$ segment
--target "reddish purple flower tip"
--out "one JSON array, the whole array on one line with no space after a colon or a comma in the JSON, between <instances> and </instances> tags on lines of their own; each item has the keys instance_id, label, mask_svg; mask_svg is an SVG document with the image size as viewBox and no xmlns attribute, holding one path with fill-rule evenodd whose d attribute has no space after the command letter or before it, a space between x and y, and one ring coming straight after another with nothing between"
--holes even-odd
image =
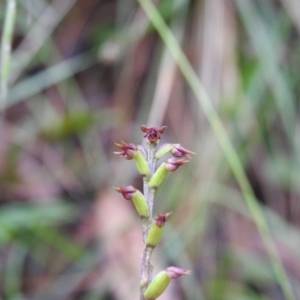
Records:
<instances>
[{"instance_id":1,"label":"reddish purple flower tip","mask_svg":"<svg viewBox=\"0 0 300 300\"><path fill-rule=\"evenodd\" d=\"M190 154L196 154L196 153L189 150L183 147L179 144L172 144L173 148L171 150L171 154L176 157L180 158L181 157L186 157L191 158Z\"/></svg>"},{"instance_id":2,"label":"reddish purple flower tip","mask_svg":"<svg viewBox=\"0 0 300 300\"><path fill-rule=\"evenodd\" d=\"M173 279L177 278L183 275L189 275L191 272L190 271L186 269L182 269L177 267L171 266L172 267L168 267L166 270L169 276Z\"/></svg>"},{"instance_id":3,"label":"reddish purple flower tip","mask_svg":"<svg viewBox=\"0 0 300 300\"><path fill-rule=\"evenodd\" d=\"M151 144L155 143L161 138L160 136L164 131L164 129L168 126L163 126L160 128L159 129L155 127L150 127L148 128L144 125L142 125L141 128L142 131L146 133L144 136L144 137L148 139L148 140Z\"/></svg>"},{"instance_id":4,"label":"reddish purple flower tip","mask_svg":"<svg viewBox=\"0 0 300 300\"><path fill-rule=\"evenodd\" d=\"M136 191L136 189L132 186L128 186L124 187L114 187L117 192L121 193L126 200L132 200L133 195Z\"/></svg>"},{"instance_id":5,"label":"reddish purple flower tip","mask_svg":"<svg viewBox=\"0 0 300 300\"><path fill-rule=\"evenodd\" d=\"M190 161L183 159L179 159L171 158L166 161L166 167L168 171L172 172L178 169L179 167L180 166L185 164L189 162Z\"/></svg>"},{"instance_id":6,"label":"reddish purple flower tip","mask_svg":"<svg viewBox=\"0 0 300 300\"><path fill-rule=\"evenodd\" d=\"M128 160L129 160L133 159L134 153L134 152L138 150L137 146L133 144L128 144L123 141L120 142L122 143L115 143L115 144L118 148L122 150L123 151L118 152L114 152L114 154L120 155L120 157L122 157Z\"/></svg>"},{"instance_id":7,"label":"reddish purple flower tip","mask_svg":"<svg viewBox=\"0 0 300 300\"><path fill-rule=\"evenodd\" d=\"M169 217L172 213L173 212L169 212L169 213L162 214L158 214L157 218L155 219L156 223L157 226L159 227L163 227L165 223Z\"/></svg>"}]
</instances>

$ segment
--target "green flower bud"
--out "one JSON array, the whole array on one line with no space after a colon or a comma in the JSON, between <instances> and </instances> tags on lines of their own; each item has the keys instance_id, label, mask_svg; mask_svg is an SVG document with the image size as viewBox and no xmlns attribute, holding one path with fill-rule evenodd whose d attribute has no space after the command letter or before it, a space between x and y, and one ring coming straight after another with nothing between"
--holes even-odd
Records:
<instances>
[{"instance_id":1,"label":"green flower bud","mask_svg":"<svg viewBox=\"0 0 300 300\"><path fill-rule=\"evenodd\" d=\"M133 157L134 160L136 164L136 166L140 174L143 176L149 177L150 175L150 171L148 163L144 155L138 150L134 152Z\"/></svg>"},{"instance_id":2,"label":"green flower bud","mask_svg":"<svg viewBox=\"0 0 300 300\"><path fill-rule=\"evenodd\" d=\"M132 197L132 200L138 213L140 217L148 219L150 215L149 212L149 208L146 200L143 194L138 190L136 190Z\"/></svg>"},{"instance_id":3,"label":"green flower bud","mask_svg":"<svg viewBox=\"0 0 300 300\"><path fill-rule=\"evenodd\" d=\"M153 248L159 244L162 238L164 225L171 213L167 213L165 214L159 214L155 221L150 228L149 232L148 233L146 241L146 245Z\"/></svg>"},{"instance_id":4,"label":"green flower bud","mask_svg":"<svg viewBox=\"0 0 300 300\"><path fill-rule=\"evenodd\" d=\"M160 165L150 180L149 185L150 188L158 188L162 182L169 172L173 172L178 169L178 167L188 162L188 160L183 159L179 159L171 158L165 162Z\"/></svg>"},{"instance_id":5,"label":"green flower bud","mask_svg":"<svg viewBox=\"0 0 300 300\"><path fill-rule=\"evenodd\" d=\"M148 300L154 300L158 298L166 289L171 281L171 277L168 274L166 270L162 270L164 271L159 272L155 277L146 290L144 294L145 299Z\"/></svg>"},{"instance_id":6,"label":"green flower bud","mask_svg":"<svg viewBox=\"0 0 300 300\"><path fill-rule=\"evenodd\" d=\"M155 172L150 180L149 185L150 188L158 188L164 179L168 174L169 172L166 166L166 164L164 161L158 168Z\"/></svg>"},{"instance_id":7,"label":"green flower bud","mask_svg":"<svg viewBox=\"0 0 300 300\"><path fill-rule=\"evenodd\" d=\"M163 144L157 151L155 154L155 158L158 159L159 159L164 156L164 155L168 153L173 149L173 145L171 144Z\"/></svg>"},{"instance_id":8,"label":"green flower bud","mask_svg":"<svg viewBox=\"0 0 300 300\"><path fill-rule=\"evenodd\" d=\"M191 271L175 267L170 267L165 270L164 270L157 274L153 280L149 285L146 290L144 294L145 299L148 300L154 300L158 298L166 289L171 281L171 279L177 278L183 275L187 275L191 273L189 272Z\"/></svg>"},{"instance_id":9,"label":"green flower bud","mask_svg":"<svg viewBox=\"0 0 300 300\"><path fill-rule=\"evenodd\" d=\"M148 204L145 197L144 196L140 191L136 189L132 186L129 186L125 187L118 187L114 189L120 193L122 193L123 197L127 200L132 200L136 209L138 213L141 218L146 218L148 219L150 215L149 213L149 209Z\"/></svg>"}]
</instances>

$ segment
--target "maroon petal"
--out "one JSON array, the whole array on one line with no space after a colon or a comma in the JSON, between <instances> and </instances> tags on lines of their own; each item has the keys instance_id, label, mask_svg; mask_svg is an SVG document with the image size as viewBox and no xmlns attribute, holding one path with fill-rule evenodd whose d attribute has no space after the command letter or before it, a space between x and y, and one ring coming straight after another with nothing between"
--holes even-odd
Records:
<instances>
[{"instance_id":1,"label":"maroon petal","mask_svg":"<svg viewBox=\"0 0 300 300\"><path fill-rule=\"evenodd\" d=\"M163 126L160 128L153 127L149 127L149 128L144 125L142 125L141 128L142 131L146 133L144 136L144 137L148 139L148 141L152 144L156 143L161 137L160 135L164 132L164 129L168 126Z\"/></svg>"},{"instance_id":2,"label":"maroon petal","mask_svg":"<svg viewBox=\"0 0 300 300\"><path fill-rule=\"evenodd\" d=\"M133 186L127 186L125 187L114 187L117 192L121 193L126 200L132 200L132 198L133 194L137 191L136 190Z\"/></svg>"},{"instance_id":3,"label":"maroon petal","mask_svg":"<svg viewBox=\"0 0 300 300\"><path fill-rule=\"evenodd\" d=\"M169 217L172 213L173 212L169 212L169 213L162 214L158 214L158 215L155 221L156 221L156 225L159 227L163 227L165 223Z\"/></svg>"},{"instance_id":4,"label":"maroon petal","mask_svg":"<svg viewBox=\"0 0 300 300\"><path fill-rule=\"evenodd\" d=\"M171 266L172 267L168 267L166 270L169 276L173 279L177 278L183 275L189 275L191 272L190 271L186 269L182 269L177 267Z\"/></svg>"},{"instance_id":5,"label":"maroon petal","mask_svg":"<svg viewBox=\"0 0 300 300\"><path fill-rule=\"evenodd\" d=\"M128 144L122 141L120 142L122 143L115 143L116 146L123 151L115 152L113 153L116 154L128 160L134 159L133 158L135 150L136 152L137 150L137 146L133 144Z\"/></svg>"},{"instance_id":6,"label":"maroon petal","mask_svg":"<svg viewBox=\"0 0 300 300\"><path fill-rule=\"evenodd\" d=\"M172 144L173 148L171 150L171 154L176 157L180 158L181 157L186 157L191 158L190 154L196 154L196 153L189 150L183 147L179 144Z\"/></svg>"},{"instance_id":7,"label":"maroon petal","mask_svg":"<svg viewBox=\"0 0 300 300\"><path fill-rule=\"evenodd\" d=\"M179 167L180 166L185 164L190 161L183 159L179 159L171 158L166 161L166 167L168 170L168 171L172 172L178 169Z\"/></svg>"}]
</instances>

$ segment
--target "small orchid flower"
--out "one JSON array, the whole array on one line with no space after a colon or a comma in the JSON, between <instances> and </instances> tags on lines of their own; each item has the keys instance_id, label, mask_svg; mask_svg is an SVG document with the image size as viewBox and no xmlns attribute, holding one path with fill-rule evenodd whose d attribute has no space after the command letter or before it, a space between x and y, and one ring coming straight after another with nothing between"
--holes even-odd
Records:
<instances>
[{"instance_id":1,"label":"small orchid flower","mask_svg":"<svg viewBox=\"0 0 300 300\"><path fill-rule=\"evenodd\" d=\"M141 175L146 177L150 176L150 171L148 163L145 156L145 152L143 150L142 146L132 144L128 144L122 141L120 142L122 143L115 143L115 145L123 151L115 152L113 153L116 154L128 160L134 159L135 162L138 170Z\"/></svg>"},{"instance_id":2,"label":"small orchid flower","mask_svg":"<svg viewBox=\"0 0 300 300\"><path fill-rule=\"evenodd\" d=\"M120 193L122 193L123 197L127 200L132 200L136 209L138 213L141 218L149 218L149 208L146 199L142 193L138 190L132 186L128 186L126 187L116 187L115 190Z\"/></svg>"},{"instance_id":3,"label":"small orchid flower","mask_svg":"<svg viewBox=\"0 0 300 300\"><path fill-rule=\"evenodd\" d=\"M162 126L161 128L151 127L148 128L144 125L142 125L141 128L142 131L146 133L144 136L146 138L147 138L151 145L152 144L156 143L161 137L159 135L163 133L166 126Z\"/></svg>"}]
</instances>

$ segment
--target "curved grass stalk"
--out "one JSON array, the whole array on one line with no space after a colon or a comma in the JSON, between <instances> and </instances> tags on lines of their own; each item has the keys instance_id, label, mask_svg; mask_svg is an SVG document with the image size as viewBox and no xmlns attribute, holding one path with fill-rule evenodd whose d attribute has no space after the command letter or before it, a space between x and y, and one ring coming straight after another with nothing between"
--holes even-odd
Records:
<instances>
[{"instance_id":1,"label":"curved grass stalk","mask_svg":"<svg viewBox=\"0 0 300 300\"><path fill-rule=\"evenodd\" d=\"M291 300L295 299L293 291L275 244L271 236L270 230L258 203L251 186L244 171L242 164L215 109L212 104L204 88L173 35L157 10L150 0L137 0L156 29L182 73L193 92L204 112L227 159L233 173L240 187L250 212L263 240L266 250L270 258L273 269L279 285L286 299Z\"/></svg>"},{"instance_id":2,"label":"curved grass stalk","mask_svg":"<svg viewBox=\"0 0 300 300\"><path fill-rule=\"evenodd\" d=\"M1 74L0 78L1 82L1 93L0 108L4 107L5 101L7 96L9 81L10 70L11 52L11 45L15 20L16 10L16 0L7 0L5 16L4 22L3 31L1 42Z\"/></svg>"}]
</instances>

